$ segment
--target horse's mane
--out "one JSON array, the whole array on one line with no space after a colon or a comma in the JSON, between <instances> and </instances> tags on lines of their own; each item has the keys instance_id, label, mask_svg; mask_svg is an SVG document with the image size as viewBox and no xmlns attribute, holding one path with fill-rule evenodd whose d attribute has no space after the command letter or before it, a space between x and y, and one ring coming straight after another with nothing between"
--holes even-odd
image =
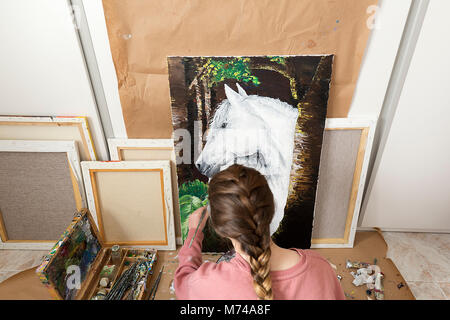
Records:
<instances>
[{"instance_id":1,"label":"horse's mane","mask_svg":"<svg viewBox=\"0 0 450 320\"><path fill-rule=\"evenodd\" d=\"M210 128L219 128L219 124L226 122L228 116L228 112L231 106L231 103L226 99L221 102L218 105L213 117L210 121Z\"/></svg>"},{"instance_id":2,"label":"horse's mane","mask_svg":"<svg viewBox=\"0 0 450 320\"><path fill-rule=\"evenodd\" d=\"M259 96L255 95L251 95L245 98L251 101L257 101L259 104L270 107L274 112L281 113L289 117L298 115L298 111L293 107L289 104L280 100L281 99ZM210 121L210 128L219 128L219 125L227 121L228 114L231 106L231 104L228 99L224 99L223 101L219 103L213 117Z\"/></svg>"},{"instance_id":3,"label":"horse's mane","mask_svg":"<svg viewBox=\"0 0 450 320\"><path fill-rule=\"evenodd\" d=\"M261 96L252 95L247 97L247 99L254 100L258 100L259 103L270 107L278 112L285 114L287 116L293 116L298 114L298 111L288 103L284 102L277 98L266 97L262 96Z\"/></svg>"}]
</instances>

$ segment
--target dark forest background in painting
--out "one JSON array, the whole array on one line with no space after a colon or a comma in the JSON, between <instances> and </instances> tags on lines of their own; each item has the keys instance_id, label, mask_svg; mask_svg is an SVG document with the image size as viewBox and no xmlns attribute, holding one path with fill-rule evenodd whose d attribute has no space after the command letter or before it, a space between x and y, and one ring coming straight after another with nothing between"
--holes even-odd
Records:
<instances>
[{"instance_id":1,"label":"dark forest background in painting","mask_svg":"<svg viewBox=\"0 0 450 320\"><path fill-rule=\"evenodd\" d=\"M173 126L174 130L187 129L191 136L191 164L178 164L177 168L183 241L187 234L187 223L190 213L207 203L207 177L202 175L195 166L194 149L201 150L205 143L199 136L194 139L195 135L203 135L207 129L218 105L226 98L224 88L225 83L236 91L236 82L250 95L255 95L276 98L297 108L299 112L295 133L293 162L291 171L289 191L284 217L278 229L271 238L282 247L310 248L314 206L323 134L327 109L328 94L332 69L333 55L318 55L316 56L270 56L236 57L168 57ZM216 235L208 223L204 231L205 235L203 246L204 252L222 252L229 249L229 244ZM199 130L194 130L194 121L199 121ZM201 145L194 145L195 141L200 141ZM176 146L182 139L174 141Z\"/></svg>"}]
</instances>

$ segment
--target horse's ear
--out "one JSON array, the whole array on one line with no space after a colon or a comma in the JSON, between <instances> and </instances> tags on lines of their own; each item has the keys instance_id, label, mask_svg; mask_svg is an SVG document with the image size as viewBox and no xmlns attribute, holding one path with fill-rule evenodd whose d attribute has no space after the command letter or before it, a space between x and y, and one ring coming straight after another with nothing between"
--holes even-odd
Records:
<instances>
[{"instance_id":1,"label":"horse's ear","mask_svg":"<svg viewBox=\"0 0 450 320\"><path fill-rule=\"evenodd\" d=\"M238 87L238 92L241 96L245 97L249 97L248 96L244 89L237 83L236 82L237 89Z\"/></svg>"},{"instance_id":2,"label":"horse's ear","mask_svg":"<svg viewBox=\"0 0 450 320\"><path fill-rule=\"evenodd\" d=\"M225 83L224 87L225 89L225 93L227 98L232 105L239 105L242 100L242 96L238 93L233 90L227 85Z\"/></svg>"}]
</instances>

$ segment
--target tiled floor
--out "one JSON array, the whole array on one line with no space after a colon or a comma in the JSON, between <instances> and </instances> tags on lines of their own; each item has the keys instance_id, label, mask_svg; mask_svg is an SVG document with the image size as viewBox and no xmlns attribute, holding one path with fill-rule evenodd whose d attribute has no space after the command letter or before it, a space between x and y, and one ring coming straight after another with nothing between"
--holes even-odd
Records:
<instances>
[{"instance_id":1,"label":"tiled floor","mask_svg":"<svg viewBox=\"0 0 450 320\"><path fill-rule=\"evenodd\" d=\"M393 232L383 232L383 235L389 247L387 255L394 262L408 284L417 299L445 299L450 300L450 234L413 233ZM19 272L39 265L43 257L48 251L0 250L0 282Z\"/></svg>"},{"instance_id":2,"label":"tiled floor","mask_svg":"<svg viewBox=\"0 0 450 320\"><path fill-rule=\"evenodd\" d=\"M388 245L387 257L393 261L408 284L417 300L442 299L450 300L450 234L414 233L392 232L383 232L383 235Z\"/></svg>"}]
</instances>

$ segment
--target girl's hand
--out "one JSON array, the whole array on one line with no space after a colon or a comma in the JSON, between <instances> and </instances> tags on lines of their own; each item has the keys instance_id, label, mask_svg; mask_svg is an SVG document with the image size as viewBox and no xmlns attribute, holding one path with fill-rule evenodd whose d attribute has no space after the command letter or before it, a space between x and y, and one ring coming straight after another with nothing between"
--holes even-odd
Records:
<instances>
[{"instance_id":1,"label":"girl's hand","mask_svg":"<svg viewBox=\"0 0 450 320\"><path fill-rule=\"evenodd\" d=\"M203 206L205 207L202 207L193 212L189 217L189 222L188 226L190 230L195 230L197 227L200 221L203 210L207 210L207 206ZM202 231L204 227L209 216L209 212L207 211L199 227L199 230Z\"/></svg>"}]
</instances>

